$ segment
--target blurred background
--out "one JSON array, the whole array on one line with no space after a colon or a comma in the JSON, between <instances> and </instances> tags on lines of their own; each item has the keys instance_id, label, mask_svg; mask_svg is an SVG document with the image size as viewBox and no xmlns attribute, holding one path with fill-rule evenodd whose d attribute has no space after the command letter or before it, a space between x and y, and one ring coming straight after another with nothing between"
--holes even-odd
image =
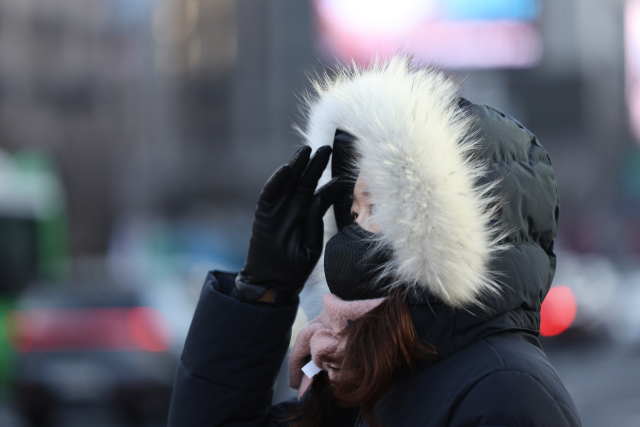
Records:
<instances>
[{"instance_id":1,"label":"blurred background","mask_svg":"<svg viewBox=\"0 0 640 427\"><path fill-rule=\"evenodd\" d=\"M461 80L465 96L474 102L492 105L517 118L538 137L553 159L562 204L556 280L543 308L542 343L577 405L585 426L640 426L640 0L122 0L0 0L0 426L164 426L174 372L205 274L210 269L238 270L244 263L256 197L266 178L302 144L291 125L301 122L298 96L309 87L307 75L349 60L363 65L377 52L386 57L399 50L416 53L417 63L438 63ZM295 329L317 314L323 288L307 288ZM276 388L277 399L289 396L284 372Z\"/></svg>"}]
</instances>

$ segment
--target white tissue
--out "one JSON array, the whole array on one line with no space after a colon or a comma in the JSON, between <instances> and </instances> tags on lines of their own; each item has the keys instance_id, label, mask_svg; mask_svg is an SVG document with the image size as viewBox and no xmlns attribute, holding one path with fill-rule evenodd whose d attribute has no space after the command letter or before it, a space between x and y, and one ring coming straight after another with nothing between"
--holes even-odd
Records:
<instances>
[{"instance_id":1,"label":"white tissue","mask_svg":"<svg viewBox=\"0 0 640 427\"><path fill-rule=\"evenodd\" d=\"M316 366L312 359L309 363L308 363L301 369L306 376L311 379L312 378L317 374L322 371L322 369Z\"/></svg>"}]
</instances>

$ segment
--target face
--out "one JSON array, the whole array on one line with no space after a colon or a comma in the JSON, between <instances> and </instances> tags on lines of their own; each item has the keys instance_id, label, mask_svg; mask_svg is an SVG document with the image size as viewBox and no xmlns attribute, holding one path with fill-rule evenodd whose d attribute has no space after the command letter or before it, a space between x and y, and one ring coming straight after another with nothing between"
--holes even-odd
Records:
<instances>
[{"instance_id":1,"label":"face","mask_svg":"<svg viewBox=\"0 0 640 427\"><path fill-rule=\"evenodd\" d=\"M359 226L368 231L376 233L381 232L380 228L373 220L371 216L375 207L372 203L371 198L371 194L364 180L361 175L359 175L355 184L353 196L353 202L351 208L351 214Z\"/></svg>"},{"instance_id":2,"label":"face","mask_svg":"<svg viewBox=\"0 0 640 427\"><path fill-rule=\"evenodd\" d=\"M351 212L357 224L369 233L364 233L352 227L345 227L328 240L325 248L324 261L325 276L330 292L346 301L365 300L387 296L386 279L378 277L379 268L384 266L390 260L390 252L376 243L370 233L381 233L381 229L375 221L375 207L372 203L372 194L362 177L358 177L355 184Z\"/></svg>"}]
</instances>

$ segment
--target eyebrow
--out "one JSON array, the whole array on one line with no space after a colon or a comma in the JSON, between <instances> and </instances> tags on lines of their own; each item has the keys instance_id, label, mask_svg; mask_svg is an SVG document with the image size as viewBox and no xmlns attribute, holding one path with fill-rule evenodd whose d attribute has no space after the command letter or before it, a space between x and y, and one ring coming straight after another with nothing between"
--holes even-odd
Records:
<instances>
[{"instance_id":1,"label":"eyebrow","mask_svg":"<svg viewBox=\"0 0 640 427\"><path fill-rule=\"evenodd\" d=\"M353 196L353 200L356 201L360 200L361 198L365 198L370 196L371 194L369 190L367 189L363 189L360 193L356 194L354 191Z\"/></svg>"}]
</instances>

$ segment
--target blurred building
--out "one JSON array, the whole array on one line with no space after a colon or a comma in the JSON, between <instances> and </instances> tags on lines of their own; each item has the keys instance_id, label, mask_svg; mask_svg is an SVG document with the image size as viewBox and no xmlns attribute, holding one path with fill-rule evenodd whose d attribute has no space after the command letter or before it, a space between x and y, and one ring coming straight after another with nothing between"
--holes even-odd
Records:
<instances>
[{"instance_id":1,"label":"blurred building","mask_svg":"<svg viewBox=\"0 0 640 427\"><path fill-rule=\"evenodd\" d=\"M10 151L33 148L52 154L59 164L68 196L72 254L104 254L114 225L135 218L206 217L214 211L236 206L249 213L262 183L276 166L285 161L301 141L290 128L299 115L297 95L307 86L305 73L336 62L323 37L322 4L336 2L285 0L1 0L0 5L0 147ZM625 90L625 15L629 1L551 0L540 2L484 2L499 4L534 4L537 14L524 11L541 42L527 62L470 68L463 65L454 71L464 83L466 96L475 102L492 104L519 119L539 137L553 159L562 198L560 245L575 251L620 255L640 253L639 191L633 182L640 169L638 145L630 131ZM419 2L404 0L393 4L396 8L415 7ZM450 0L450 4L462 8L465 2Z\"/></svg>"}]
</instances>

